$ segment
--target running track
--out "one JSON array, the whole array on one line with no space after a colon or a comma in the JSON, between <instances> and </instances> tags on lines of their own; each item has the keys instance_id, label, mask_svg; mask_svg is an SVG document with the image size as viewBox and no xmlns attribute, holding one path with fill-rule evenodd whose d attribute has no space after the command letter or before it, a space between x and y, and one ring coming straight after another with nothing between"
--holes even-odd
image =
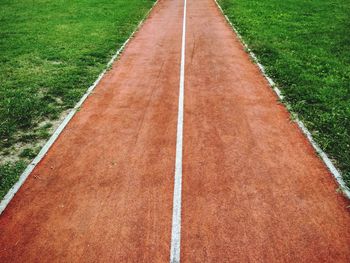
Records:
<instances>
[{"instance_id":1,"label":"running track","mask_svg":"<svg viewBox=\"0 0 350 263\"><path fill-rule=\"evenodd\" d=\"M336 192L337 186L333 178L288 114L254 64L250 60L213 0L160 0L134 39L69 124L43 160L34 170L0 218L0 262L171 262L332 262L350 262L350 215L347 209L349 202Z\"/></svg>"}]
</instances>

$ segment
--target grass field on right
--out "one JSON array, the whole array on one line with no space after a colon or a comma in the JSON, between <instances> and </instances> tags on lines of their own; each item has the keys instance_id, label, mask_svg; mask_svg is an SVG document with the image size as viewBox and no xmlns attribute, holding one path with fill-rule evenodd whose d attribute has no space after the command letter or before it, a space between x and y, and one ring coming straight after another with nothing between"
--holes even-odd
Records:
<instances>
[{"instance_id":1,"label":"grass field on right","mask_svg":"<svg viewBox=\"0 0 350 263\"><path fill-rule=\"evenodd\" d=\"M348 187L350 184L350 1L336 0L316 0L312 1L296 0L262 0L218 0L219 3L244 40L256 55L267 71L281 89L285 97L286 102L291 105L291 110L305 123L315 139L334 162L341 171Z\"/></svg>"}]
</instances>

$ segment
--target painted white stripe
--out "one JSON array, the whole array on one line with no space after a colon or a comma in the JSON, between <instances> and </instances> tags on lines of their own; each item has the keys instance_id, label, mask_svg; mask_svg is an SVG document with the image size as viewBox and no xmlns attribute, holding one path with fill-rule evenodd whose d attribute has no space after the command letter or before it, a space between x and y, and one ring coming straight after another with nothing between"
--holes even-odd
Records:
<instances>
[{"instance_id":1,"label":"painted white stripe","mask_svg":"<svg viewBox=\"0 0 350 263\"><path fill-rule=\"evenodd\" d=\"M184 0L182 39L181 55L180 76L179 90L178 113L177 130L176 153L175 167L174 186L173 204L172 227L171 239L170 260L171 263L180 263L180 253L181 231L181 206L182 184L182 164L183 142L183 132L184 90L185 68L185 56L186 34L186 10L187 2L188 1Z\"/></svg>"},{"instance_id":2,"label":"painted white stripe","mask_svg":"<svg viewBox=\"0 0 350 263\"><path fill-rule=\"evenodd\" d=\"M323 161L333 176L336 180L338 184L340 189L347 198L350 199L350 189L346 185L341 175L340 171L336 168L327 155L314 140L310 132L306 127L302 121L296 118L296 122L301 130L307 138L309 142L310 142L314 149ZM225 17L227 21L230 25L247 51L259 68L261 72L268 82L269 84L277 95L280 100L283 101L284 97L280 90L275 83L267 74L263 65L261 64L256 56L247 45L235 27L224 13L222 9L217 0L214 0L220 10Z\"/></svg>"},{"instance_id":3,"label":"painted white stripe","mask_svg":"<svg viewBox=\"0 0 350 263\"><path fill-rule=\"evenodd\" d=\"M5 209L13 198L14 196L26 180L30 174L46 154L75 114L81 106L98 84L103 77L106 72L123 50L127 44L139 29L154 7L157 4L158 0L152 5L152 7L147 13L130 36L117 51L106 65L106 69L100 74L94 83L90 86L86 92L72 110L68 114L49 139L43 147L39 153L33 160L26 168L19 178L19 179L15 184L8 192L3 199L0 204L0 215Z\"/></svg>"}]
</instances>

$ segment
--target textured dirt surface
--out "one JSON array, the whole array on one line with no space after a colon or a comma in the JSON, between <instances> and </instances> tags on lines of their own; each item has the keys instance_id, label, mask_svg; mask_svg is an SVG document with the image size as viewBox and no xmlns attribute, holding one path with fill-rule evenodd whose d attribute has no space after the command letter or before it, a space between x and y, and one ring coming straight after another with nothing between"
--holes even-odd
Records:
<instances>
[{"instance_id":1,"label":"textured dirt surface","mask_svg":"<svg viewBox=\"0 0 350 263\"><path fill-rule=\"evenodd\" d=\"M350 203L336 192L337 186L331 175L295 124L290 121L289 115L250 59L212 0L187 0L187 15L183 168L181 262L350 262L350 215L347 207ZM161 0L134 39L130 42L122 56L88 99L43 160L32 173L0 218L0 262L169 262L178 97L183 5L183 0Z\"/></svg>"},{"instance_id":2,"label":"textured dirt surface","mask_svg":"<svg viewBox=\"0 0 350 263\"><path fill-rule=\"evenodd\" d=\"M279 104L274 93L260 73L257 66L253 64L212 0L188 0L186 84L185 82L185 104L182 239L182 262L350 262L350 218L346 200L336 192L337 187L331 175L295 124L290 121L289 115L283 106Z\"/></svg>"},{"instance_id":3,"label":"textured dirt surface","mask_svg":"<svg viewBox=\"0 0 350 263\"><path fill-rule=\"evenodd\" d=\"M179 73L183 3L179 1L161 1L152 12L150 17L128 46L120 59L91 95L41 163L37 167L1 216L0 223L0 262L167 262L169 252L172 206L173 177L175 154Z\"/></svg>"}]
</instances>

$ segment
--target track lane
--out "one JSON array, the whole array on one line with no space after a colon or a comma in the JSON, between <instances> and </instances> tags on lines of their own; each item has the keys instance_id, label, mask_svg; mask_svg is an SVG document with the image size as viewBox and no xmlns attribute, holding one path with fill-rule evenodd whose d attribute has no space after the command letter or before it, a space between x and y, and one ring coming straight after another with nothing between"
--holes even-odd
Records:
<instances>
[{"instance_id":1,"label":"track lane","mask_svg":"<svg viewBox=\"0 0 350 263\"><path fill-rule=\"evenodd\" d=\"M181 1L159 1L141 29L131 41L122 55L84 104L81 110L77 113L45 157L32 173L0 218L0 262L164 262L169 261L172 206L173 176L175 157L176 129L183 5Z\"/></svg>"},{"instance_id":2,"label":"track lane","mask_svg":"<svg viewBox=\"0 0 350 263\"><path fill-rule=\"evenodd\" d=\"M183 179L181 231L181 262L348 262L350 258L350 220L346 200L335 192L336 184L295 124L291 123L285 108L277 103L276 98L257 68L252 63L212 0L188 0L186 44ZM120 59L102 81L22 188L0 218L0 262L169 262L173 201L175 152L178 109L183 0L161 0L141 30L131 42Z\"/></svg>"},{"instance_id":3,"label":"track lane","mask_svg":"<svg viewBox=\"0 0 350 263\"><path fill-rule=\"evenodd\" d=\"M217 7L213 0L190 0L188 4L186 63L184 141L181 262L350 262L350 215L346 208L349 203L340 195L336 193L337 185L325 166L317 156L296 125L289 120L289 115L284 106L279 104L275 95L257 68L251 61Z\"/></svg>"}]
</instances>

